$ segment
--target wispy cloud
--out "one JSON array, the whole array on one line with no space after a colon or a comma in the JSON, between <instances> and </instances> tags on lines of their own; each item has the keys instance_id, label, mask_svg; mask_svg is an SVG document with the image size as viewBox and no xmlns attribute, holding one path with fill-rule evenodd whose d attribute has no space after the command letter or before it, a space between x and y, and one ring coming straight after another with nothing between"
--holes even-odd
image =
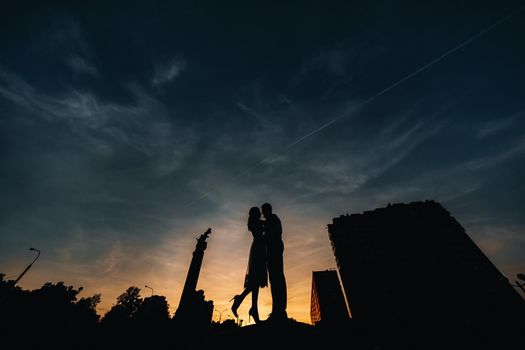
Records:
<instances>
[{"instance_id":1,"label":"wispy cloud","mask_svg":"<svg viewBox=\"0 0 525 350\"><path fill-rule=\"evenodd\" d=\"M520 137L510 142L511 143L500 151L469 161L466 165L467 168L474 170L478 170L489 167L494 167L519 155L525 152L525 135L521 135Z\"/></svg>"},{"instance_id":2,"label":"wispy cloud","mask_svg":"<svg viewBox=\"0 0 525 350\"><path fill-rule=\"evenodd\" d=\"M90 75L94 77L98 77L98 70L94 64L89 60L78 55L73 55L66 60L67 65L76 73Z\"/></svg>"},{"instance_id":3,"label":"wispy cloud","mask_svg":"<svg viewBox=\"0 0 525 350\"><path fill-rule=\"evenodd\" d=\"M268 122L266 118L259 113L254 110L243 103L239 102L235 103L235 104L240 110L244 112L248 115L252 117L257 121L261 123L266 123Z\"/></svg>"},{"instance_id":4,"label":"wispy cloud","mask_svg":"<svg viewBox=\"0 0 525 350\"><path fill-rule=\"evenodd\" d=\"M167 84L171 82L181 74L181 72L185 70L187 66L186 61L179 59L170 62L166 64L160 64L156 65L154 75L151 82L152 86L157 87Z\"/></svg>"},{"instance_id":5,"label":"wispy cloud","mask_svg":"<svg viewBox=\"0 0 525 350\"><path fill-rule=\"evenodd\" d=\"M92 144L99 150L106 153L119 143L123 143L155 159L158 175L165 175L180 168L182 163L190 153L198 138L189 126L175 125L173 121L169 119L162 103L147 95L143 90L136 86L129 86L129 91L135 98L135 105L114 103L100 99L90 92L77 91L73 89L56 95L50 95L42 92L32 86L16 75L5 70L0 70L0 95L17 105L33 113L35 117L44 119L51 122L62 122L67 123L73 132Z\"/></svg>"},{"instance_id":6,"label":"wispy cloud","mask_svg":"<svg viewBox=\"0 0 525 350\"><path fill-rule=\"evenodd\" d=\"M300 169L297 173L299 178L294 177L290 178L290 186L305 193L326 194L330 193L349 194L359 189L372 179L378 177L392 167L400 162L416 148L420 143L438 133L442 127L440 123L435 121L433 116L425 118L416 118L418 111L411 111L391 118L391 123L382 126L382 128L372 135L354 135L354 139L340 140L316 148L315 151L303 157L301 161L297 163Z\"/></svg>"},{"instance_id":7,"label":"wispy cloud","mask_svg":"<svg viewBox=\"0 0 525 350\"><path fill-rule=\"evenodd\" d=\"M497 134L509 129L518 123L523 116L525 116L525 111L521 111L508 117L500 119L496 119L488 121L479 126L477 133L477 138L483 138Z\"/></svg>"}]
</instances>

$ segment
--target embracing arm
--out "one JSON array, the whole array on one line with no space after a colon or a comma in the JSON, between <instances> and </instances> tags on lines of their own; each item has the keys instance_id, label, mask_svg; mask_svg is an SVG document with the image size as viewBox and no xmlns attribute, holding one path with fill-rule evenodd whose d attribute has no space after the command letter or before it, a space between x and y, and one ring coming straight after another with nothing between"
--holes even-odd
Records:
<instances>
[{"instance_id":1,"label":"embracing arm","mask_svg":"<svg viewBox=\"0 0 525 350\"><path fill-rule=\"evenodd\" d=\"M282 234L282 227L281 222L277 215L273 214L265 223L265 231L267 235L272 237L273 238L280 238Z\"/></svg>"}]
</instances>

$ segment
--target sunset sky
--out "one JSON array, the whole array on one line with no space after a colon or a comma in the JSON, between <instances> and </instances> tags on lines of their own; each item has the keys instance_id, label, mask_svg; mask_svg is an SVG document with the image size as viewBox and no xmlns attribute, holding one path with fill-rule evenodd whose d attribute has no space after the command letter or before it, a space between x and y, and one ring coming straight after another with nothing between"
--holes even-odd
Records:
<instances>
[{"instance_id":1,"label":"sunset sky","mask_svg":"<svg viewBox=\"0 0 525 350\"><path fill-rule=\"evenodd\" d=\"M14 280L35 256L29 246L42 250L42 256L19 284L24 288L37 288L48 281L84 287L81 296L103 293L98 312L104 314L128 286L137 285L147 297L152 291L166 297L175 312L197 237L212 227L198 285L219 311L230 308L230 299L242 290L251 238L246 225L249 208L269 201L283 222L289 317L308 323L312 272L336 267L326 227L335 216L374 209L392 203L431 199L440 202L461 224L502 273L514 282L517 272L525 272L525 11L518 11L521 1L486 1L263 1L129 1L123 2L19 1L3 2L0 15L0 271ZM262 290L259 311L263 319L271 310L269 288ZM249 297L240 309L241 318L247 319Z\"/></svg>"}]
</instances>

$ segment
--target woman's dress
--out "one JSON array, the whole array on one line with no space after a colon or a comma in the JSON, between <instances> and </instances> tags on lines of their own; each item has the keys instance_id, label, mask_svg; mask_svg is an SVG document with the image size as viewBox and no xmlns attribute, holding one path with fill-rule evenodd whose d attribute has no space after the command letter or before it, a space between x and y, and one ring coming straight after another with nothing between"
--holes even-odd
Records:
<instances>
[{"instance_id":1,"label":"woman's dress","mask_svg":"<svg viewBox=\"0 0 525 350\"><path fill-rule=\"evenodd\" d=\"M245 288L260 287L266 287L268 283L267 267L266 262L267 261L266 254L266 244L264 234L263 222L258 219L249 219L248 224L248 228L253 236L253 241L251 246L247 270L244 285Z\"/></svg>"}]
</instances>

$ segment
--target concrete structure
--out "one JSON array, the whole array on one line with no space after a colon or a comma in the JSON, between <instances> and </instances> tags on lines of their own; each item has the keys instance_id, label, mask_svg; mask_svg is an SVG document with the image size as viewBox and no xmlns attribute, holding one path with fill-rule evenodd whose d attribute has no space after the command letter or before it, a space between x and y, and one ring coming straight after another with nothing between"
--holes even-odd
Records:
<instances>
[{"instance_id":1,"label":"concrete structure","mask_svg":"<svg viewBox=\"0 0 525 350\"><path fill-rule=\"evenodd\" d=\"M189 269L177 311L174 317L176 321L187 326L194 326L196 327L210 325L213 314L213 301L206 301L203 290L196 290L198 280L205 250L207 246L206 240L211 232L211 229L209 229L197 239L197 243Z\"/></svg>"},{"instance_id":2,"label":"concrete structure","mask_svg":"<svg viewBox=\"0 0 525 350\"><path fill-rule=\"evenodd\" d=\"M444 335L455 335L478 341L514 337L513 328L520 323L525 315L524 301L487 257L467 235L463 227L440 204L432 201L396 204L362 213L342 216L333 219L333 223L328 226L329 235L344 289L354 321L363 323L387 337L404 339L408 336L429 339L443 339Z\"/></svg>"},{"instance_id":3,"label":"concrete structure","mask_svg":"<svg viewBox=\"0 0 525 350\"><path fill-rule=\"evenodd\" d=\"M327 270L325 271L313 271L312 276L311 305L311 312L310 310L312 324L317 325L333 325L348 321L349 317L348 311L341 288L337 271L333 270Z\"/></svg>"}]
</instances>

